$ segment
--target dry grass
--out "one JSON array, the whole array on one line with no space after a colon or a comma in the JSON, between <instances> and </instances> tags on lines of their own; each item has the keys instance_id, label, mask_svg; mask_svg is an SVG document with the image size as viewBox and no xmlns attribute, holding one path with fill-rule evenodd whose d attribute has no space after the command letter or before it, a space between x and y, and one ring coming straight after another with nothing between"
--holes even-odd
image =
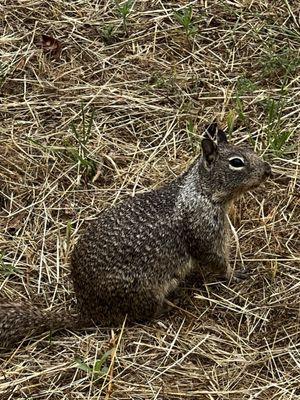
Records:
<instances>
[{"instance_id":1,"label":"dry grass","mask_svg":"<svg viewBox=\"0 0 300 400\"><path fill-rule=\"evenodd\" d=\"M231 132L233 142L248 141L272 163L276 179L237 202L232 217L240 243L232 242L232 263L252 269L249 281L228 286L185 284L180 291L181 301L168 316L146 324L112 330L100 328L84 332L61 332L36 338L12 352L1 352L0 399L272 399L300 399L300 357L299 186L300 62L299 7L297 1L242 0L238 1L135 1L129 14L123 18L114 1L16 1L4 0L0 6L1 29L0 48L1 118L0 132L1 298L18 299L34 302L42 307L57 308L63 313L72 303L72 289L68 275L68 258L82 222L127 195L162 184L181 172L199 151L199 135L203 126L216 118ZM184 13L188 17L188 3L192 8L192 21L184 28L180 22ZM282 135L290 136L284 145L281 141Z\"/></svg>"}]
</instances>

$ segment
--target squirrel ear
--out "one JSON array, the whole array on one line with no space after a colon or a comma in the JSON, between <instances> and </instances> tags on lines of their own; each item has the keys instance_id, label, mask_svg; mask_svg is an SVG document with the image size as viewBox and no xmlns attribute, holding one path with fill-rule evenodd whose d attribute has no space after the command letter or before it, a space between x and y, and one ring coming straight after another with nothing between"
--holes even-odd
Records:
<instances>
[{"instance_id":1,"label":"squirrel ear","mask_svg":"<svg viewBox=\"0 0 300 400\"><path fill-rule=\"evenodd\" d=\"M217 134L217 142L220 143L227 143L227 138L225 133L222 129L218 129Z\"/></svg>"},{"instance_id":2,"label":"squirrel ear","mask_svg":"<svg viewBox=\"0 0 300 400\"><path fill-rule=\"evenodd\" d=\"M217 141L217 143L225 143L227 142L227 138L225 132L219 127L217 123L213 123L207 126L206 125L204 137L210 139L216 139Z\"/></svg>"},{"instance_id":3,"label":"squirrel ear","mask_svg":"<svg viewBox=\"0 0 300 400\"><path fill-rule=\"evenodd\" d=\"M217 154L217 147L213 140L206 138L204 138L201 143L202 147L203 155L205 161L209 167L216 158Z\"/></svg>"}]
</instances>

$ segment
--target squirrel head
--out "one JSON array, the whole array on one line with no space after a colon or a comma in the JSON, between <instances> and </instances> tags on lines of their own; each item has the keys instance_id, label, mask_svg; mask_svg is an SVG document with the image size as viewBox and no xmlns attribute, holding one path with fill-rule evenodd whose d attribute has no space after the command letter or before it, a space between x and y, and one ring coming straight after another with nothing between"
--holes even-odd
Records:
<instances>
[{"instance_id":1,"label":"squirrel head","mask_svg":"<svg viewBox=\"0 0 300 400\"><path fill-rule=\"evenodd\" d=\"M237 197L241 194L258 186L269 177L272 175L271 168L269 164L263 160L256 154L252 150L230 144L227 140L225 132L219 128L217 124L212 124L206 129L202 143L202 156L200 160L201 175L205 176L204 184L215 202L227 202Z\"/></svg>"}]
</instances>

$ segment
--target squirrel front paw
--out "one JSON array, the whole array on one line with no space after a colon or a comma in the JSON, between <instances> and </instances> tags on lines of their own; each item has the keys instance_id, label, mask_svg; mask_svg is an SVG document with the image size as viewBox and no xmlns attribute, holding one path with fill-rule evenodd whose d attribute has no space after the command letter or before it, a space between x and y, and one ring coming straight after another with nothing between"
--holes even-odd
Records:
<instances>
[{"instance_id":1,"label":"squirrel front paw","mask_svg":"<svg viewBox=\"0 0 300 400\"><path fill-rule=\"evenodd\" d=\"M235 271L230 280L228 281L232 281L237 283L242 281L250 277L249 271L245 270L247 269L241 269L243 270Z\"/></svg>"}]
</instances>

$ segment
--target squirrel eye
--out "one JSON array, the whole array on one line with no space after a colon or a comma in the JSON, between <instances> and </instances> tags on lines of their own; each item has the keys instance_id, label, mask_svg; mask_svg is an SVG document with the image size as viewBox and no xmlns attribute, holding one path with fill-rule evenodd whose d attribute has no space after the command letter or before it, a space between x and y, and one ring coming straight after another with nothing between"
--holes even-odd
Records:
<instances>
[{"instance_id":1,"label":"squirrel eye","mask_svg":"<svg viewBox=\"0 0 300 400\"><path fill-rule=\"evenodd\" d=\"M243 159L238 157L233 157L235 158L231 158L229 161L230 166L231 166L235 169L241 169L245 164Z\"/></svg>"}]
</instances>

